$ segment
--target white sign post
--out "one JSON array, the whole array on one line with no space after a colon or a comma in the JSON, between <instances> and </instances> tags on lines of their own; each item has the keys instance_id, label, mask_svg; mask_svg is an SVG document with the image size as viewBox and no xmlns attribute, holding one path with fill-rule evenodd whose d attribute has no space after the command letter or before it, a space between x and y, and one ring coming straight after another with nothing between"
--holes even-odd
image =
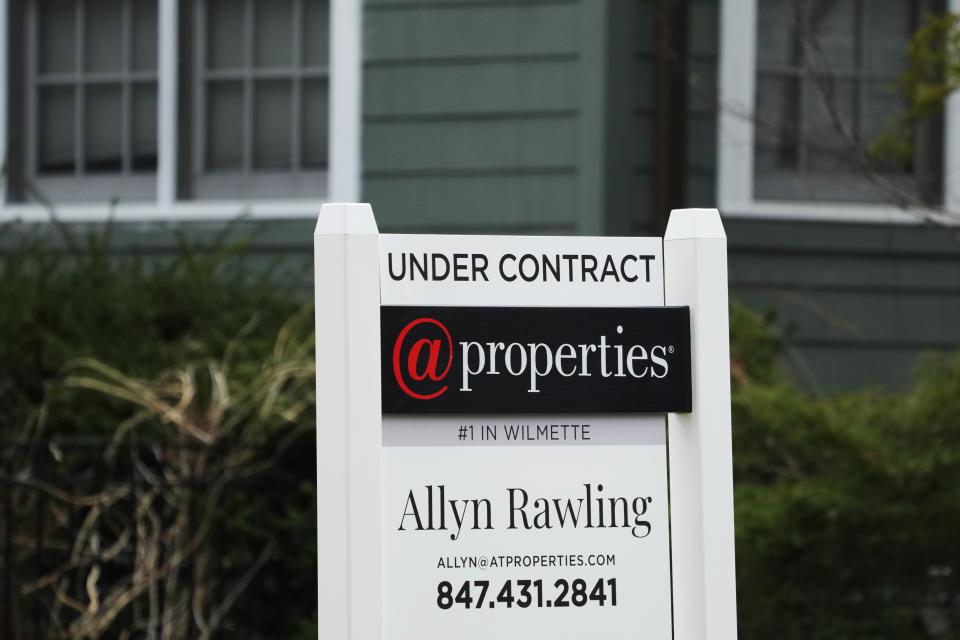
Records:
<instances>
[{"instance_id":1,"label":"white sign post","mask_svg":"<svg viewBox=\"0 0 960 640\"><path fill-rule=\"evenodd\" d=\"M735 611L725 239L716 210L686 210L673 213L666 238L378 235L370 205L329 204L322 209L315 236L317 338L319 610L321 637L363 640L430 638L629 637L687 640L736 638Z\"/></svg>"},{"instance_id":2,"label":"white sign post","mask_svg":"<svg viewBox=\"0 0 960 640\"><path fill-rule=\"evenodd\" d=\"M693 412L686 414L668 413L674 618L675 640L736 639L736 609L732 468L727 262L726 237L717 210L708 209L673 210L664 238L665 282L665 304L690 306L691 315Z\"/></svg>"}]
</instances>

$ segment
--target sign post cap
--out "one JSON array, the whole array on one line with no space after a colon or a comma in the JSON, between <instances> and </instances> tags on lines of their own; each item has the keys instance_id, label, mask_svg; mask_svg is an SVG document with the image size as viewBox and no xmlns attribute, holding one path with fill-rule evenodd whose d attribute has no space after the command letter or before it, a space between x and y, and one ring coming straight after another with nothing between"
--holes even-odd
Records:
<instances>
[{"instance_id":1,"label":"sign post cap","mask_svg":"<svg viewBox=\"0 0 960 640\"><path fill-rule=\"evenodd\" d=\"M321 208L314 235L374 235L379 234L370 203L324 203Z\"/></svg>"},{"instance_id":2,"label":"sign post cap","mask_svg":"<svg viewBox=\"0 0 960 640\"><path fill-rule=\"evenodd\" d=\"M675 209L671 211L664 237L664 241L694 239L725 239L726 237L718 210L710 208L689 208L685 209Z\"/></svg>"}]
</instances>

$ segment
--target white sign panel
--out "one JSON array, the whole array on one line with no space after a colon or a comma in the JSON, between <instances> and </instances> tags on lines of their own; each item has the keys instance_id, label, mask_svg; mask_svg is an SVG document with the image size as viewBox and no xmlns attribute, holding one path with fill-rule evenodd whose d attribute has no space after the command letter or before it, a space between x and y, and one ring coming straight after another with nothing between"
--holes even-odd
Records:
<instances>
[{"instance_id":1,"label":"white sign panel","mask_svg":"<svg viewBox=\"0 0 960 640\"><path fill-rule=\"evenodd\" d=\"M384 422L383 480L384 638L398 640L433 638L486 639L620 637L628 629L638 637L668 640L671 636L665 429L663 417L538 416L532 419L509 416L388 417Z\"/></svg>"},{"instance_id":2,"label":"white sign panel","mask_svg":"<svg viewBox=\"0 0 960 640\"><path fill-rule=\"evenodd\" d=\"M398 385L421 401L408 399L407 412L383 415L382 502L384 638L391 640L434 638L580 638L606 634L619 638L628 629L645 638L668 640L671 636L671 614L666 437L664 415L614 414L443 413L429 416L430 402L445 401L444 409L470 402L451 397L469 384L440 379L448 356L440 343L475 345L456 331L472 322L488 329L496 307L663 307L662 249L660 239L382 235L381 240L381 305L423 307L428 317L383 324L382 343L398 352L383 356L382 385ZM523 326L514 335L501 327L493 345L521 340L533 349L543 338L536 327ZM456 325L430 307L472 307ZM431 331L417 343L400 330L425 324ZM597 328L615 341L625 328L620 320ZM506 384L507 362L491 384ZM429 385L421 394L407 387L419 380ZM576 375L571 392L583 387L586 377ZM531 388L515 393L521 400ZM433 344L438 352L424 357ZM450 386L440 399L434 394ZM396 388L389 393L407 397Z\"/></svg>"}]
</instances>

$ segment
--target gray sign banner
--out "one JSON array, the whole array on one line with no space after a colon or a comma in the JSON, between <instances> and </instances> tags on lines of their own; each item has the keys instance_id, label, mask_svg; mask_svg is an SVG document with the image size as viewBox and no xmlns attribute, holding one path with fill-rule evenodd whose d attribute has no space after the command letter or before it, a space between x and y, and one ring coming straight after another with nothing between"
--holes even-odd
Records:
<instances>
[{"instance_id":1,"label":"gray sign banner","mask_svg":"<svg viewBox=\"0 0 960 640\"><path fill-rule=\"evenodd\" d=\"M661 415L529 415L525 416L461 414L455 415L389 415L383 417L382 442L384 447L463 446L519 446L666 445L665 417Z\"/></svg>"}]
</instances>

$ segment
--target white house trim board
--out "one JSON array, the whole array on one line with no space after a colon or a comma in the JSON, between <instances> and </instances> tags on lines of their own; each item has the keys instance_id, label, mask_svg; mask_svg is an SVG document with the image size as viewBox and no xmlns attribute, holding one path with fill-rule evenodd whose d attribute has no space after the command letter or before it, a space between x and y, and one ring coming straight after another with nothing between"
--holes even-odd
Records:
<instances>
[{"instance_id":1,"label":"white house trim board","mask_svg":"<svg viewBox=\"0 0 960 640\"><path fill-rule=\"evenodd\" d=\"M269 219L305 219L315 217L326 200L320 199L278 199L274 200L226 200L178 201L166 206L153 201L141 202L122 202L111 207L108 203L91 203L57 206L53 212L39 205L27 204L7 204L3 209L2 220L17 220L28 223L48 223L54 215L61 221L73 223L89 223L106 221L125 222L227 221L240 218L256 220Z\"/></svg>"},{"instance_id":2,"label":"white house trim board","mask_svg":"<svg viewBox=\"0 0 960 640\"><path fill-rule=\"evenodd\" d=\"M910 224L923 222L926 213L935 218L942 217L942 212L932 211L910 212L889 204L856 204L837 202L768 201L754 199L754 115L756 72L757 12L758 0L721 0L718 89L717 166L717 194L719 207L725 217L765 218L769 219ZM947 212L960 212L960 96L954 94L949 98L945 116L944 175L943 204ZM960 0L949 0L949 10L960 11Z\"/></svg>"},{"instance_id":3,"label":"white house trim board","mask_svg":"<svg viewBox=\"0 0 960 640\"><path fill-rule=\"evenodd\" d=\"M177 139L178 53L177 48L178 0L161 0L158 5L158 53L157 122L158 150L156 182L156 193L157 203L162 210L168 210L176 200L177 152Z\"/></svg>"},{"instance_id":4,"label":"white house trim board","mask_svg":"<svg viewBox=\"0 0 960 640\"><path fill-rule=\"evenodd\" d=\"M723 0L721 4L718 88L718 139L717 188L720 209L726 213L747 209L752 201L753 149L753 132L752 117L754 109L756 33L757 12L755 0Z\"/></svg>"},{"instance_id":5,"label":"white house trim board","mask_svg":"<svg viewBox=\"0 0 960 640\"><path fill-rule=\"evenodd\" d=\"M330 64L329 179L328 196L332 201L353 202L360 199L361 100L362 54L362 23L363 3L358 0L330 0Z\"/></svg>"},{"instance_id":6,"label":"white house trim board","mask_svg":"<svg viewBox=\"0 0 960 640\"><path fill-rule=\"evenodd\" d=\"M960 92L954 91L947 99L945 118L944 159L944 205L946 210L952 212L960 212ZM960 0L949 0L948 7L951 12L960 13Z\"/></svg>"},{"instance_id":7,"label":"white house trim board","mask_svg":"<svg viewBox=\"0 0 960 640\"><path fill-rule=\"evenodd\" d=\"M880 205L841 203L769 201L753 200L736 206L732 204L722 212L725 217L733 217L804 221L880 223L895 224L919 224L922 220L921 211L911 212L889 205ZM928 211L930 215L937 216L940 212Z\"/></svg>"}]
</instances>

